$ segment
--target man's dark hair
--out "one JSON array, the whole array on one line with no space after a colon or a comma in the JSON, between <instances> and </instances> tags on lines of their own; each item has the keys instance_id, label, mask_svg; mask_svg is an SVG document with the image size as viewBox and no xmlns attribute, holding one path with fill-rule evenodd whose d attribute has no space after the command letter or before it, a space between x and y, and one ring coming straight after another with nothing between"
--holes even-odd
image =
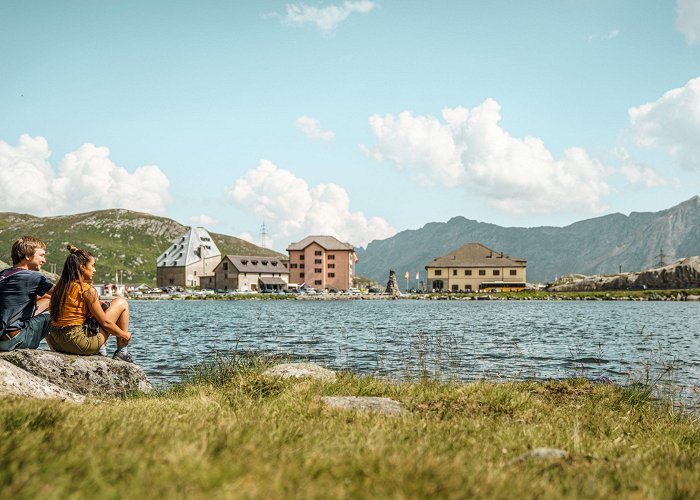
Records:
<instances>
[{"instance_id":1,"label":"man's dark hair","mask_svg":"<svg viewBox=\"0 0 700 500\"><path fill-rule=\"evenodd\" d=\"M25 258L32 259L37 249L46 249L45 243L39 239L32 236L22 236L13 243L11 253L12 261L13 265L17 265Z\"/></svg>"}]
</instances>

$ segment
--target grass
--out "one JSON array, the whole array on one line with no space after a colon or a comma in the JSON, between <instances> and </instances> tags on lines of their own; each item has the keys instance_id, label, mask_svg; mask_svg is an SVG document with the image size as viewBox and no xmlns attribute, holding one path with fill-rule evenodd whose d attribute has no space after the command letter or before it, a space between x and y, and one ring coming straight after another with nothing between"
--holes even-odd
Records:
<instances>
[{"instance_id":1,"label":"grass","mask_svg":"<svg viewBox=\"0 0 700 500\"><path fill-rule=\"evenodd\" d=\"M440 383L428 380L400 383L342 373L334 383L266 378L261 372L275 360L245 357L215 359L191 370L182 383L156 394L81 406L53 401L6 399L0 406L0 498L147 498L411 498L613 497L700 498L700 421L696 415L674 411L672 405L652 401L646 388L591 384L585 381ZM406 411L400 417L329 409L318 400L323 395L385 396L400 401ZM513 460L537 446L566 449L568 458Z\"/></svg>"}]
</instances>

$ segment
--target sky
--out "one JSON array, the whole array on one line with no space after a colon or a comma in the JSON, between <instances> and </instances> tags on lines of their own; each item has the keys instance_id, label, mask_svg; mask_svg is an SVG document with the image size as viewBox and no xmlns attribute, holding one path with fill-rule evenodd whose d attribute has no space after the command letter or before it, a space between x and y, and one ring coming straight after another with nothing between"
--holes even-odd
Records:
<instances>
[{"instance_id":1,"label":"sky","mask_svg":"<svg viewBox=\"0 0 700 500\"><path fill-rule=\"evenodd\" d=\"M700 194L700 0L631 0L425 1L403 0L256 1L0 0L0 210L48 217L118 207L150 213L260 243L264 223L266 246L280 251L308 235L331 234L358 247L428 223L459 216L509 227L559 226L611 213L658 211Z\"/></svg>"}]
</instances>

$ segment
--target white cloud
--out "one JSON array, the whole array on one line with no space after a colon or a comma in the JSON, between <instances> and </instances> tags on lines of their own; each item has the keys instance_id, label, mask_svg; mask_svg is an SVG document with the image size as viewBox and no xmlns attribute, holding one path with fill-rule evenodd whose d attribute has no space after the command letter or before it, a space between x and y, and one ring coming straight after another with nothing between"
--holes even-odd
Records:
<instances>
[{"instance_id":1,"label":"white cloud","mask_svg":"<svg viewBox=\"0 0 700 500\"><path fill-rule=\"evenodd\" d=\"M286 15L283 19L285 23L295 26L302 26L306 24L310 24L315 25L318 30L325 35L332 33L339 24L344 21L353 13L368 13L377 7L377 3L367 0L358 0L356 1L346 1L341 5L332 5L321 7L312 6L305 4L288 4L286 7Z\"/></svg>"},{"instance_id":2,"label":"white cloud","mask_svg":"<svg viewBox=\"0 0 700 500\"><path fill-rule=\"evenodd\" d=\"M318 119L303 115L297 119L295 123L297 128L305 135L310 138L325 141L332 141L335 137L335 132L331 131L322 131Z\"/></svg>"},{"instance_id":3,"label":"white cloud","mask_svg":"<svg viewBox=\"0 0 700 500\"><path fill-rule=\"evenodd\" d=\"M204 227L218 226L220 223L220 221L208 215L204 214L199 215L191 216L189 220L197 226Z\"/></svg>"},{"instance_id":4,"label":"white cloud","mask_svg":"<svg viewBox=\"0 0 700 500\"><path fill-rule=\"evenodd\" d=\"M678 0L676 7L676 29L683 34L688 44L695 44L700 42L700 0Z\"/></svg>"},{"instance_id":5,"label":"white cloud","mask_svg":"<svg viewBox=\"0 0 700 500\"><path fill-rule=\"evenodd\" d=\"M265 222L270 232L270 239L274 241L293 242L312 234L328 234L357 246L363 246L375 239L383 239L394 235L397 231L382 217L367 217L361 212L351 212L349 196L344 188L332 183L310 187L304 180L266 160L262 160L257 167L248 171L226 190L226 195L242 209L252 213Z\"/></svg>"},{"instance_id":6,"label":"white cloud","mask_svg":"<svg viewBox=\"0 0 700 500\"><path fill-rule=\"evenodd\" d=\"M700 170L700 117L700 77L691 80L683 87L669 90L659 100L628 109L630 121L630 130L633 141L638 146L644 148L656 148L664 150L679 160L684 167Z\"/></svg>"},{"instance_id":7,"label":"white cloud","mask_svg":"<svg viewBox=\"0 0 700 500\"><path fill-rule=\"evenodd\" d=\"M664 178L658 175L654 170L649 167L641 167L634 165L623 165L620 169L620 171L630 184L637 185L641 185L645 187L655 187L664 185L668 182Z\"/></svg>"},{"instance_id":8,"label":"white cloud","mask_svg":"<svg viewBox=\"0 0 700 500\"><path fill-rule=\"evenodd\" d=\"M371 148L361 146L367 155L379 161L390 160L397 168L411 171L415 182L421 184L464 189L468 196L484 196L493 207L511 213L531 213L567 210L597 213L605 209L601 199L610 189L604 178L610 173L600 162L590 157L583 148L573 147L565 150L561 159L554 159L540 138L514 138L499 126L500 106L494 99L488 99L472 110L461 107L444 109L442 115L443 121L431 116L415 116L406 111L397 115L374 115L369 118L369 124L378 141L377 145Z\"/></svg>"},{"instance_id":9,"label":"white cloud","mask_svg":"<svg viewBox=\"0 0 700 500\"><path fill-rule=\"evenodd\" d=\"M584 39L588 42L592 42L598 40L604 41L608 41L617 38L620 34L620 29L614 29L604 34L591 33L593 34L584 35Z\"/></svg>"},{"instance_id":10,"label":"white cloud","mask_svg":"<svg viewBox=\"0 0 700 500\"><path fill-rule=\"evenodd\" d=\"M628 183L634 186L640 186L648 188L656 187L668 184L667 180L656 172L653 168L636 164L627 150L622 147L614 152L615 156L621 161L622 165L619 169L619 173L626 179Z\"/></svg>"},{"instance_id":11,"label":"white cloud","mask_svg":"<svg viewBox=\"0 0 700 500\"><path fill-rule=\"evenodd\" d=\"M109 157L109 149L86 143L76 150L65 155L55 171L49 160L51 154L47 140L41 136L33 137L25 134L20 137L17 147L0 140L0 209L42 215L63 214L109 208L123 208L157 214L165 214L165 207L170 201L169 181L159 167L152 165L141 166L132 173L114 163Z\"/></svg>"}]
</instances>

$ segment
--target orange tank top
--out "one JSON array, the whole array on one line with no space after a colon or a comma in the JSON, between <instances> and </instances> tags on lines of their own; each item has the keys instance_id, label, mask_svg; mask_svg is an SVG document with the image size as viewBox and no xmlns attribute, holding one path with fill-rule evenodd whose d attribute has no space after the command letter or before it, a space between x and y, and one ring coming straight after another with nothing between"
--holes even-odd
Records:
<instances>
[{"instance_id":1,"label":"orange tank top","mask_svg":"<svg viewBox=\"0 0 700 500\"><path fill-rule=\"evenodd\" d=\"M87 315L87 306L83 296L85 292L91 288L91 283L81 283L77 281L70 282L67 292L65 302L61 310L58 318L52 318L52 326L63 326L82 325L85 323Z\"/></svg>"}]
</instances>

